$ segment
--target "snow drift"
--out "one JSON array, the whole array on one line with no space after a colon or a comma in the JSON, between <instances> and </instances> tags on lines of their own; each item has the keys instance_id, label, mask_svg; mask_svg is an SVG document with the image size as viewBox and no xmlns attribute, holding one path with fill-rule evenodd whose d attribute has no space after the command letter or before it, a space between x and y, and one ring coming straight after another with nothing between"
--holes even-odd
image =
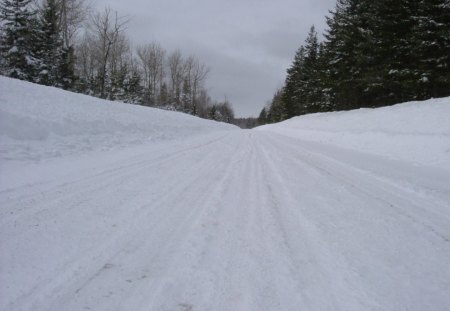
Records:
<instances>
[{"instance_id":1,"label":"snow drift","mask_svg":"<svg viewBox=\"0 0 450 311\"><path fill-rule=\"evenodd\" d=\"M373 109L361 109L350 111L312 114L293 118L280 123L259 127L258 130L275 132L303 140L335 145L345 148L371 153L394 159L429 165L450 167L450 97L419 102L410 102L388 107Z\"/></svg>"},{"instance_id":2,"label":"snow drift","mask_svg":"<svg viewBox=\"0 0 450 311\"><path fill-rule=\"evenodd\" d=\"M226 124L197 118L186 114L133 105L114 102L21 81L0 76L0 159L29 160L38 160L44 158L74 154L78 154L93 150L107 150L149 142L156 142L166 140L181 140L187 137L207 133L212 131L236 129L236 127Z\"/></svg>"},{"instance_id":3,"label":"snow drift","mask_svg":"<svg viewBox=\"0 0 450 311\"><path fill-rule=\"evenodd\" d=\"M450 172L448 168L449 132L449 99L404 104L380 109L310 115L249 131L176 113L105 101L0 77L0 310L22 311L121 310L258 310L445 310L450 304L450 272L448 265L450 254Z\"/></svg>"}]
</instances>

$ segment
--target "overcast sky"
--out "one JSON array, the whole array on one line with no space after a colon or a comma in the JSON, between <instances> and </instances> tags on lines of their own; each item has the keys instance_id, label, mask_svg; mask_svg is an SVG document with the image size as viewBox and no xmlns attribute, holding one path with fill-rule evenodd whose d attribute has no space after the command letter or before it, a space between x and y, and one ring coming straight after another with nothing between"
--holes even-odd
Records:
<instances>
[{"instance_id":1,"label":"overcast sky","mask_svg":"<svg viewBox=\"0 0 450 311\"><path fill-rule=\"evenodd\" d=\"M213 99L222 100L227 96L238 117L257 116L262 108L272 97L276 89L282 86L285 76L286 70L292 61L295 52L304 41L311 24L315 25L320 34L325 27L325 16L334 6L336 0L93 0L94 7L98 10L107 6L131 18L127 31L134 45L157 41L169 52L179 48L184 56L192 54L197 56L211 68L208 76L206 86Z\"/></svg>"}]
</instances>

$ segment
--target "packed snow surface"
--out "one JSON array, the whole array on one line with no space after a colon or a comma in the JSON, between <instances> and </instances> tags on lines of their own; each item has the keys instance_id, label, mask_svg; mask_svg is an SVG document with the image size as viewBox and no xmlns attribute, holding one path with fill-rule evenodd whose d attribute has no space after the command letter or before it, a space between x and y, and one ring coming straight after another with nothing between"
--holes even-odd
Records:
<instances>
[{"instance_id":1,"label":"packed snow surface","mask_svg":"<svg viewBox=\"0 0 450 311\"><path fill-rule=\"evenodd\" d=\"M449 99L403 104L387 108L311 115L249 131L176 113L110 102L0 77L0 310L144 310L256 310L447 310L450 305L450 165Z\"/></svg>"}]
</instances>

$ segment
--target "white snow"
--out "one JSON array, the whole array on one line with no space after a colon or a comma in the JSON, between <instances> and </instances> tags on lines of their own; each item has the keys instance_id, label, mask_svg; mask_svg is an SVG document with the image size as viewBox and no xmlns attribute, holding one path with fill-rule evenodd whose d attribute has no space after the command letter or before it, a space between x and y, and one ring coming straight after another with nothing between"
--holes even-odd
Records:
<instances>
[{"instance_id":1,"label":"white snow","mask_svg":"<svg viewBox=\"0 0 450 311\"><path fill-rule=\"evenodd\" d=\"M176 113L106 101L0 77L0 310L193 310L446 310L450 304L450 203L449 128L448 121L450 98L405 104L380 109L310 115L249 131Z\"/></svg>"},{"instance_id":2,"label":"white snow","mask_svg":"<svg viewBox=\"0 0 450 311\"><path fill-rule=\"evenodd\" d=\"M199 119L185 114L138 106L111 102L84 95L65 92L59 89L47 87L5 78L0 76L0 134L2 138L0 146L0 157L4 159L25 160L38 160L42 158L65 156L71 154L81 154L87 151L109 150L142 143L173 139L180 140L193 135L206 134L213 131L229 129L234 127L221 123Z\"/></svg>"},{"instance_id":3,"label":"white snow","mask_svg":"<svg viewBox=\"0 0 450 311\"><path fill-rule=\"evenodd\" d=\"M375 109L360 109L346 112L320 113L297 117L275 125L268 125L258 128L308 141L318 142L379 155L393 159L412 162L422 165L429 165L450 168L450 97L419 102L412 102Z\"/></svg>"}]
</instances>

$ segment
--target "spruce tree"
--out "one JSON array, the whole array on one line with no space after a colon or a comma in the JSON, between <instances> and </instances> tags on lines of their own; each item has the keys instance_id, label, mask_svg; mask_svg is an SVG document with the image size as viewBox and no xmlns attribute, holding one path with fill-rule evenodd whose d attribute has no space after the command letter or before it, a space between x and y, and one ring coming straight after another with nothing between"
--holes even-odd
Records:
<instances>
[{"instance_id":1,"label":"spruce tree","mask_svg":"<svg viewBox=\"0 0 450 311\"><path fill-rule=\"evenodd\" d=\"M182 107L182 111L183 111L186 113L192 114L192 98L191 93L192 95L190 84L188 80L189 79L184 79L183 84L181 98Z\"/></svg>"},{"instance_id":2,"label":"spruce tree","mask_svg":"<svg viewBox=\"0 0 450 311\"><path fill-rule=\"evenodd\" d=\"M415 77L417 84L416 89L420 93L416 95L418 99L424 99L432 97L441 97L450 95L450 1L446 0L418 0L417 13L414 17L416 24L414 29L412 29L412 38L411 51L416 71Z\"/></svg>"},{"instance_id":3,"label":"spruce tree","mask_svg":"<svg viewBox=\"0 0 450 311\"><path fill-rule=\"evenodd\" d=\"M35 68L37 60L33 52L33 46L34 36L33 29L35 12L31 8L31 0L2 0L0 3L0 12L3 23L3 34L0 53L3 60L2 65L2 73L7 76L24 80L33 81L35 76Z\"/></svg>"},{"instance_id":4,"label":"spruce tree","mask_svg":"<svg viewBox=\"0 0 450 311\"><path fill-rule=\"evenodd\" d=\"M367 86L368 84L366 70L372 66L374 60L371 49L375 43L372 39L372 20L371 16L374 6L371 1L363 0L338 0L335 10L327 20L329 28L326 33L325 51L328 62L329 70L329 75L328 79L333 108L335 110L352 109L367 105L364 93L368 91Z\"/></svg>"},{"instance_id":5,"label":"spruce tree","mask_svg":"<svg viewBox=\"0 0 450 311\"><path fill-rule=\"evenodd\" d=\"M61 57L59 67L59 83L62 88L66 90L73 90L76 82L77 78L75 74L75 54L73 46L65 47L65 45L62 49Z\"/></svg>"},{"instance_id":6,"label":"spruce tree","mask_svg":"<svg viewBox=\"0 0 450 311\"><path fill-rule=\"evenodd\" d=\"M324 99L322 83L320 79L319 56L319 45L316 31L314 26L312 26L305 43L305 56L303 69L301 73L298 87L296 91L298 92L297 98L299 99L300 109L300 114L302 114L321 111Z\"/></svg>"},{"instance_id":7,"label":"spruce tree","mask_svg":"<svg viewBox=\"0 0 450 311\"><path fill-rule=\"evenodd\" d=\"M377 4L376 9L373 15L376 25L374 35L377 44L372 53L376 54L376 61L377 73L380 78L380 86L379 91L375 93L374 106L388 105L409 100L415 99L417 91L418 72L415 68L415 59L412 54L413 46L412 35L416 24L417 8L417 0L382 0Z\"/></svg>"},{"instance_id":8,"label":"spruce tree","mask_svg":"<svg viewBox=\"0 0 450 311\"><path fill-rule=\"evenodd\" d=\"M265 106L261 111L257 120L259 125L263 125L267 123L267 114Z\"/></svg>"},{"instance_id":9,"label":"spruce tree","mask_svg":"<svg viewBox=\"0 0 450 311\"><path fill-rule=\"evenodd\" d=\"M267 119L268 123L274 123L282 121L286 119L287 119L286 106L283 99L283 90L281 89L275 93L271 102L267 115Z\"/></svg>"},{"instance_id":10,"label":"spruce tree","mask_svg":"<svg viewBox=\"0 0 450 311\"><path fill-rule=\"evenodd\" d=\"M285 81L285 85L283 90L282 99L284 104L285 118L290 118L296 116L300 114L300 101L302 96L301 91L300 84L301 76L303 72L305 63L305 49L302 45L297 51L295 55L294 60L291 66L287 71L287 76Z\"/></svg>"},{"instance_id":11,"label":"spruce tree","mask_svg":"<svg viewBox=\"0 0 450 311\"><path fill-rule=\"evenodd\" d=\"M312 26L309 33L304 46L300 47L297 52L292 65L287 72L288 72L282 97L283 102L285 106L286 118L308 113L323 111L328 109L324 90L323 72L324 68L322 56L319 50L319 44L316 31L314 26Z\"/></svg>"},{"instance_id":12,"label":"spruce tree","mask_svg":"<svg viewBox=\"0 0 450 311\"><path fill-rule=\"evenodd\" d=\"M141 85L141 76L139 72L134 68L132 68L128 75L126 80L125 83L125 102L133 104L142 104L143 87Z\"/></svg>"},{"instance_id":13,"label":"spruce tree","mask_svg":"<svg viewBox=\"0 0 450 311\"><path fill-rule=\"evenodd\" d=\"M62 35L59 26L59 11L55 0L45 0L40 16L40 27L37 53L40 59L39 83L47 85L61 87L63 86L62 79L61 68L65 58L69 58L68 54L64 53ZM64 68L68 70L70 68Z\"/></svg>"}]
</instances>

